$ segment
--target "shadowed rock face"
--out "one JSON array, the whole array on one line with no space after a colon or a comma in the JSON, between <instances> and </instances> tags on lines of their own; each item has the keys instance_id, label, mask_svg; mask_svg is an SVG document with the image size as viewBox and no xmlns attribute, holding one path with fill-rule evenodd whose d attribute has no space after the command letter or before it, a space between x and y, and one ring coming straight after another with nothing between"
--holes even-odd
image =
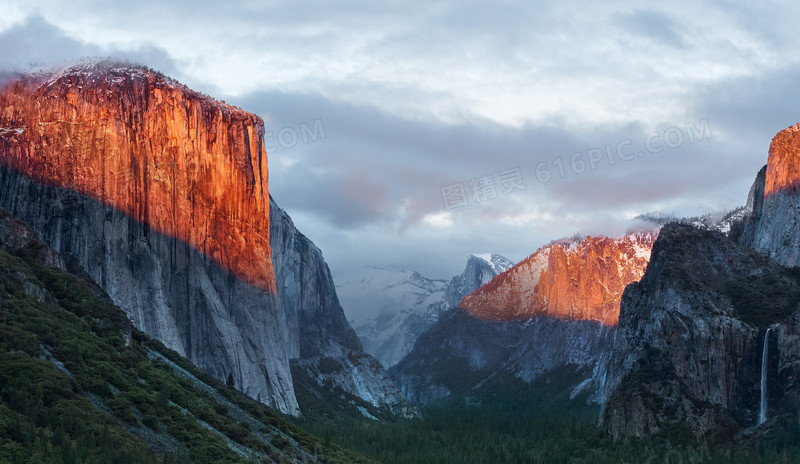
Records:
<instances>
[{"instance_id":1,"label":"shadowed rock face","mask_svg":"<svg viewBox=\"0 0 800 464\"><path fill-rule=\"evenodd\" d=\"M379 290L384 297L386 313L353 325L366 351L375 356L387 368L397 364L405 355L409 353L418 337L433 325L446 310L454 306L465 296L488 282L501 272L513 266L513 262L500 255L494 254L482 257L473 255L468 258L464 271L448 281L428 279L416 272L376 270L371 278L362 282L362 286L356 290L372 294ZM373 287L373 278L382 274L390 278L381 281L381 287ZM351 294L355 290L347 289Z\"/></svg>"},{"instance_id":2,"label":"shadowed rock face","mask_svg":"<svg viewBox=\"0 0 800 464\"><path fill-rule=\"evenodd\" d=\"M260 118L197 93L157 73L141 67L121 66L105 62L77 66L61 72L24 76L0 88L0 146L3 164L40 183L71 190L111 207L159 233L181 240L254 287L275 292L275 283L270 255L267 159L263 146L263 122Z\"/></svg>"},{"instance_id":3,"label":"shadowed rock face","mask_svg":"<svg viewBox=\"0 0 800 464\"><path fill-rule=\"evenodd\" d=\"M411 352L389 371L409 400L422 405L434 405L450 398L469 397L492 380L516 379L529 384L541 375L558 368L569 366L575 369L585 368L591 370L609 339L613 329L595 321L571 321L543 316L534 316L526 320L490 321L477 318L456 307L445 312L433 327L419 337Z\"/></svg>"},{"instance_id":4,"label":"shadowed rock face","mask_svg":"<svg viewBox=\"0 0 800 464\"><path fill-rule=\"evenodd\" d=\"M38 235L66 259L68 268L88 273L141 330L164 343L221 380L232 374L237 388L285 413L300 414L289 362L301 363L322 388L340 387L374 405L391 409L404 401L375 360L363 354L357 338L345 320L328 269L319 250L297 230L283 211L271 204L267 189L267 163L262 141L263 123L259 118L196 93L152 71L138 67L101 63L75 67L56 74L24 76L0 89L0 205L31 225ZM342 371L319 374L318 364L322 358L341 359ZM273 273L273 258L279 267Z\"/></svg>"},{"instance_id":5,"label":"shadowed rock face","mask_svg":"<svg viewBox=\"0 0 800 464\"><path fill-rule=\"evenodd\" d=\"M768 164L758 175L751 190L748 205L751 214L745 219L742 233L740 239L741 243L767 255L786 266L800 266L800 193L797 188L800 184L800 123L780 132L774 137L769 150Z\"/></svg>"},{"instance_id":6,"label":"shadowed rock face","mask_svg":"<svg viewBox=\"0 0 800 464\"><path fill-rule=\"evenodd\" d=\"M278 286L288 330L288 354L295 368L304 370L305 375L313 381L318 389L341 389L388 413L409 416L417 414L408 405L377 360L363 353L360 341L346 319L335 290L334 282L320 250L306 237L297 230L288 215L273 202L270 208L270 222L273 258Z\"/></svg>"},{"instance_id":7,"label":"shadowed rock face","mask_svg":"<svg viewBox=\"0 0 800 464\"><path fill-rule=\"evenodd\" d=\"M617 325L620 298L626 285L641 278L647 265L651 247L657 236L657 232L629 234L617 239L605 237L587 237L582 240L564 240L542 247L532 255L461 300L459 307L479 318L490 320L504 320L523 319L536 315L550 316L571 320L595 320L610 326Z\"/></svg>"},{"instance_id":8,"label":"shadowed rock face","mask_svg":"<svg viewBox=\"0 0 800 464\"><path fill-rule=\"evenodd\" d=\"M796 413L798 350L790 346L798 340L797 321L800 298L798 274L718 233L675 223L664 226L653 249L651 261L643 278L626 289L621 304L620 320L613 340L595 369L594 381L599 389L603 420L615 438L646 435L670 426L684 426L698 434L729 439L741 430L757 423L759 410L761 358L765 328L772 325L768 378L770 407L768 417L787 411Z\"/></svg>"},{"instance_id":9,"label":"shadowed rock face","mask_svg":"<svg viewBox=\"0 0 800 464\"><path fill-rule=\"evenodd\" d=\"M107 292L117 306L125 311L138 328L188 358L194 363L223 381L231 372L237 388L283 412L299 413L293 390L287 348L288 335L280 302L276 295L253 286L235 276L185 242L157 232L115 209L73 191L36 182L21 173L0 165L0 205L29 224L41 238L64 257L70 270L85 272Z\"/></svg>"},{"instance_id":10,"label":"shadowed rock face","mask_svg":"<svg viewBox=\"0 0 800 464\"><path fill-rule=\"evenodd\" d=\"M777 133L770 146L768 164L759 172L751 189L742 222L731 227L729 236L678 224L669 224L662 229L643 279L627 288L622 298L619 324L612 343L598 362L593 378L603 410L601 418L615 438L646 435L669 427L684 426L694 433L728 440L759 422L762 373L766 382L767 423L780 414L796 417L799 409L800 337L800 221L800 124ZM771 328L766 351L764 345L766 328ZM762 356L766 352L766 369L762 372Z\"/></svg>"},{"instance_id":11,"label":"shadowed rock face","mask_svg":"<svg viewBox=\"0 0 800 464\"><path fill-rule=\"evenodd\" d=\"M289 332L297 335L289 338L289 357L296 358L329 355L341 356L349 351L361 351L361 345L355 333L348 323L339 302L329 268L320 251L313 242L297 230L288 214L280 208L270 198L270 230L273 246L272 257L276 271L278 290L284 309L286 322Z\"/></svg>"}]
</instances>

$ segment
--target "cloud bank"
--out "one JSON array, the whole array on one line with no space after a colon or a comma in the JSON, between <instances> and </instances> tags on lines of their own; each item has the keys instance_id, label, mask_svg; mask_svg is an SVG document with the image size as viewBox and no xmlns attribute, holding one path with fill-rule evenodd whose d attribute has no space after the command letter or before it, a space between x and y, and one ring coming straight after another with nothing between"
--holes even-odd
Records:
<instances>
[{"instance_id":1,"label":"cloud bank","mask_svg":"<svg viewBox=\"0 0 800 464\"><path fill-rule=\"evenodd\" d=\"M321 247L337 279L354 279L369 266L416 269L431 277L447 278L459 272L470 252L498 252L519 260L549 240L574 233L622 233L636 213L690 205L725 211L743 203L755 173L765 163L769 141L776 132L800 120L794 104L800 96L797 28L800 18L790 4L736 5L710 1L672 3L645 8L638 2L573 3L553 2L405 2L403 6L352 2L312 2L299 6L234 1L223 7L215 2L117 2L112 9L100 1L0 3L0 71L30 69L87 56L112 56L137 61L167 73L194 88L261 115L268 124L271 192L304 232ZM465 205L450 209L441 189L462 184ZM503 173L518 172L520 187L504 193Z\"/></svg>"}]
</instances>

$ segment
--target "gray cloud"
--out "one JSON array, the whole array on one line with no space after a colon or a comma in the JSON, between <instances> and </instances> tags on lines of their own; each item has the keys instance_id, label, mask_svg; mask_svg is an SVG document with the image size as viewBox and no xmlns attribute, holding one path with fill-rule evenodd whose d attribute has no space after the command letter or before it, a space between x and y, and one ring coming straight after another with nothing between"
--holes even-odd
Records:
<instances>
[{"instance_id":1,"label":"gray cloud","mask_svg":"<svg viewBox=\"0 0 800 464\"><path fill-rule=\"evenodd\" d=\"M761 73L755 76L733 76L695 89L691 97L695 111L715 115L718 124L725 128L730 137L735 137L743 141L755 142L753 149L764 153L773 135L777 132L800 121L800 112L797 108L797 103L800 99L800 88L797 84L800 80L800 63L789 62L779 69Z\"/></svg>"},{"instance_id":2,"label":"gray cloud","mask_svg":"<svg viewBox=\"0 0 800 464\"><path fill-rule=\"evenodd\" d=\"M442 279L458 272L469 253L491 251L504 253L513 259L521 259L546 241L578 231L595 234L619 234L632 225L628 218L643 212L695 205L724 210L742 204L758 165L766 159L766 151L755 152L724 135L732 129L722 114L729 110L698 107L693 117L662 125L659 134L678 129L688 139L686 123L699 127L707 117L711 131L707 139L666 148L629 161L600 159L595 168L573 173L570 160L577 152L585 162L590 150L629 141L628 152L642 150L648 131L638 124L575 132L551 126L511 128L487 121L458 125L438 124L409 120L371 109L334 101L318 95L261 92L236 98L234 103L267 119L267 130L274 133L318 120L323 122L326 138L288 148L279 146L270 154L270 188L278 203L290 212L305 232L321 246L337 275L343 278L366 271L366 265L416 269ZM498 191L497 198L453 211L454 227L437 230L419 223L427 215L446 212L438 189L454 182L464 182L486 173L497 177L498 171L520 166L528 188L506 196ZM552 177L546 184L537 180L537 166L545 162ZM566 177L562 179L554 166L557 159L566 167ZM517 224L505 220L529 213L534 216Z\"/></svg>"},{"instance_id":3,"label":"gray cloud","mask_svg":"<svg viewBox=\"0 0 800 464\"><path fill-rule=\"evenodd\" d=\"M664 44L679 48L685 47L686 45L682 37L678 32L675 22L661 12L650 10L638 10L633 12L620 14L618 20L621 27L637 34L641 36L649 38L655 42Z\"/></svg>"},{"instance_id":4,"label":"gray cloud","mask_svg":"<svg viewBox=\"0 0 800 464\"><path fill-rule=\"evenodd\" d=\"M145 42L137 43L124 49L112 46L102 46L74 39L61 29L47 21L39 15L34 15L0 33L0 70L5 72L34 70L68 63L81 58L111 57L144 64L167 73L175 73L177 68L174 61L165 50Z\"/></svg>"},{"instance_id":5,"label":"gray cloud","mask_svg":"<svg viewBox=\"0 0 800 464\"><path fill-rule=\"evenodd\" d=\"M412 268L444 279L458 272L470 252L499 252L519 260L546 241L575 232L622 233L633 214L695 203L724 210L742 204L775 132L796 122L800 63L795 54L800 13L786 7L688 1L642 9L638 2L477 2L347 3L311 2L303 5L242 2L220 5L213 2L117 2L112 9L99 2L77 0L69 5L41 0L18 6L29 18L0 31L0 71L40 63L110 55L135 60L164 71L191 86L263 116L273 134L322 121L326 137L270 150L271 191L301 229L323 249L334 273L343 278L363 271L366 265ZM686 143L628 161L598 162L595 169L574 173L572 155L628 140L639 151L648 133L706 120L711 122L712 138L695 144ZM446 212L439 188L517 166L522 170L528 189ZM552 177L547 183L536 179L543 162ZM564 178L558 175L558 162L566 170Z\"/></svg>"},{"instance_id":6,"label":"gray cloud","mask_svg":"<svg viewBox=\"0 0 800 464\"><path fill-rule=\"evenodd\" d=\"M440 187L487 174L497 176L499 171L519 166L532 189L514 195L526 197L535 191L550 203L567 205L574 212L605 209L646 208L653 203L683 195L690 197L708 192L708 179L719 177L723 185L736 176L730 174L731 157L749 156L726 146L720 132L724 125L711 110L687 121L675 121L672 126L688 139L687 123L699 127L701 119L709 118L711 130L710 139L671 148L660 145L663 151L625 162L614 155L612 165L605 156L596 163L596 170L587 169L575 173L570 162L576 152L585 164L592 148L616 147L620 142L629 140L628 151L644 150L646 131L640 125L632 124L622 128L576 133L557 128L528 126L516 129L487 122L461 125L439 125L408 120L317 96L274 93L261 93L237 98L235 103L268 119L268 129L276 133L284 127L293 128L319 120L323 122L327 138L305 145L301 143L290 149L279 148L271 157L273 190L288 208L298 208L328 217L339 225L351 228L370 223L417 223L421 216L443 210ZM552 178L546 183L537 182L537 167L544 163ZM560 178L556 159L565 167L565 178ZM293 193L298 185L308 186L302 194ZM293 164L281 168L283 159L292 159ZM407 204L417 207L409 210L400 207Z\"/></svg>"}]
</instances>

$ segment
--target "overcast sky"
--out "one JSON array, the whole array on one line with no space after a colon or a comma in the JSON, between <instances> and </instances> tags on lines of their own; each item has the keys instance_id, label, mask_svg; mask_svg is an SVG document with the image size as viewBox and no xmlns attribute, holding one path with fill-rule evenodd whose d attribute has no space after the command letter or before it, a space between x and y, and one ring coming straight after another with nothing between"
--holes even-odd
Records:
<instances>
[{"instance_id":1,"label":"overcast sky","mask_svg":"<svg viewBox=\"0 0 800 464\"><path fill-rule=\"evenodd\" d=\"M799 10L790 3L660 2L647 6L641 2L402 2L387 7L378 2L226 2L185 1L163 6L161 1L107 2L0 1L0 70L35 68L87 56L112 56L135 60L162 71L197 89L262 116L267 122L271 193L304 233L322 249L338 282L356 279L370 266L415 269L432 278L447 278L460 272L470 253L498 252L518 261L549 240L575 233L614 234L623 233L636 213L659 210L727 210L744 203L749 186L766 159L769 143L775 132L800 121Z\"/></svg>"}]
</instances>

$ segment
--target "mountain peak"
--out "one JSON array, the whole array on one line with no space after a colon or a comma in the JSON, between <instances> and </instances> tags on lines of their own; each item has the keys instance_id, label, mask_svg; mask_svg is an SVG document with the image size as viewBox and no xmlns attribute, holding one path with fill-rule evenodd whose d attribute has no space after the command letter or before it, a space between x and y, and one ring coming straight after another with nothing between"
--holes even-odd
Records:
<instances>
[{"instance_id":1,"label":"mountain peak","mask_svg":"<svg viewBox=\"0 0 800 464\"><path fill-rule=\"evenodd\" d=\"M596 320L608 325L616 325L619 314L619 300L626 285L641 278L648 263L651 248L658 234L654 231L632 233L616 238L600 236L558 240L544 246L524 260L465 297L459 302L459 307L476 317L489 320L501 320L522 319L537 315L547 315L576 320Z\"/></svg>"},{"instance_id":2,"label":"mountain peak","mask_svg":"<svg viewBox=\"0 0 800 464\"><path fill-rule=\"evenodd\" d=\"M493 253L487 253L483 254L471 254L467 262L467 269L470 269L470 261L476 260L488 264L491 268L494 274L499 274L505 271L514 265L512 261L501 255ZM464 273L468 272L466 269Z\"/></svg>"},{"instance_id":3,"label":"mountain peak","mask_svg":"<svg viewBox=\"0 0 800 464\"><path fill-rule=\"evenodd\" d=\"M800 122L777 133L770 144L765 184L765 196L769 196L784 190L792 189L800 185Z\"/></svg>"},{"instance_id":4,"label":"mountain peak","mask_svg":"<svg viewBox=\"0 0 800 464\"><path fill-rule=\"evenodd\" d=\"M160 73L143 66L106 60L88 60L58 70L24 75L0 87L0 153L3 164L38 182L74 191L116 209L158 232L182 241L253 286L275 292L275 282L269 247L269 208L267 159L263 141L263 122L261 118L193 91Z\"/></svg>"}]
</instances>

